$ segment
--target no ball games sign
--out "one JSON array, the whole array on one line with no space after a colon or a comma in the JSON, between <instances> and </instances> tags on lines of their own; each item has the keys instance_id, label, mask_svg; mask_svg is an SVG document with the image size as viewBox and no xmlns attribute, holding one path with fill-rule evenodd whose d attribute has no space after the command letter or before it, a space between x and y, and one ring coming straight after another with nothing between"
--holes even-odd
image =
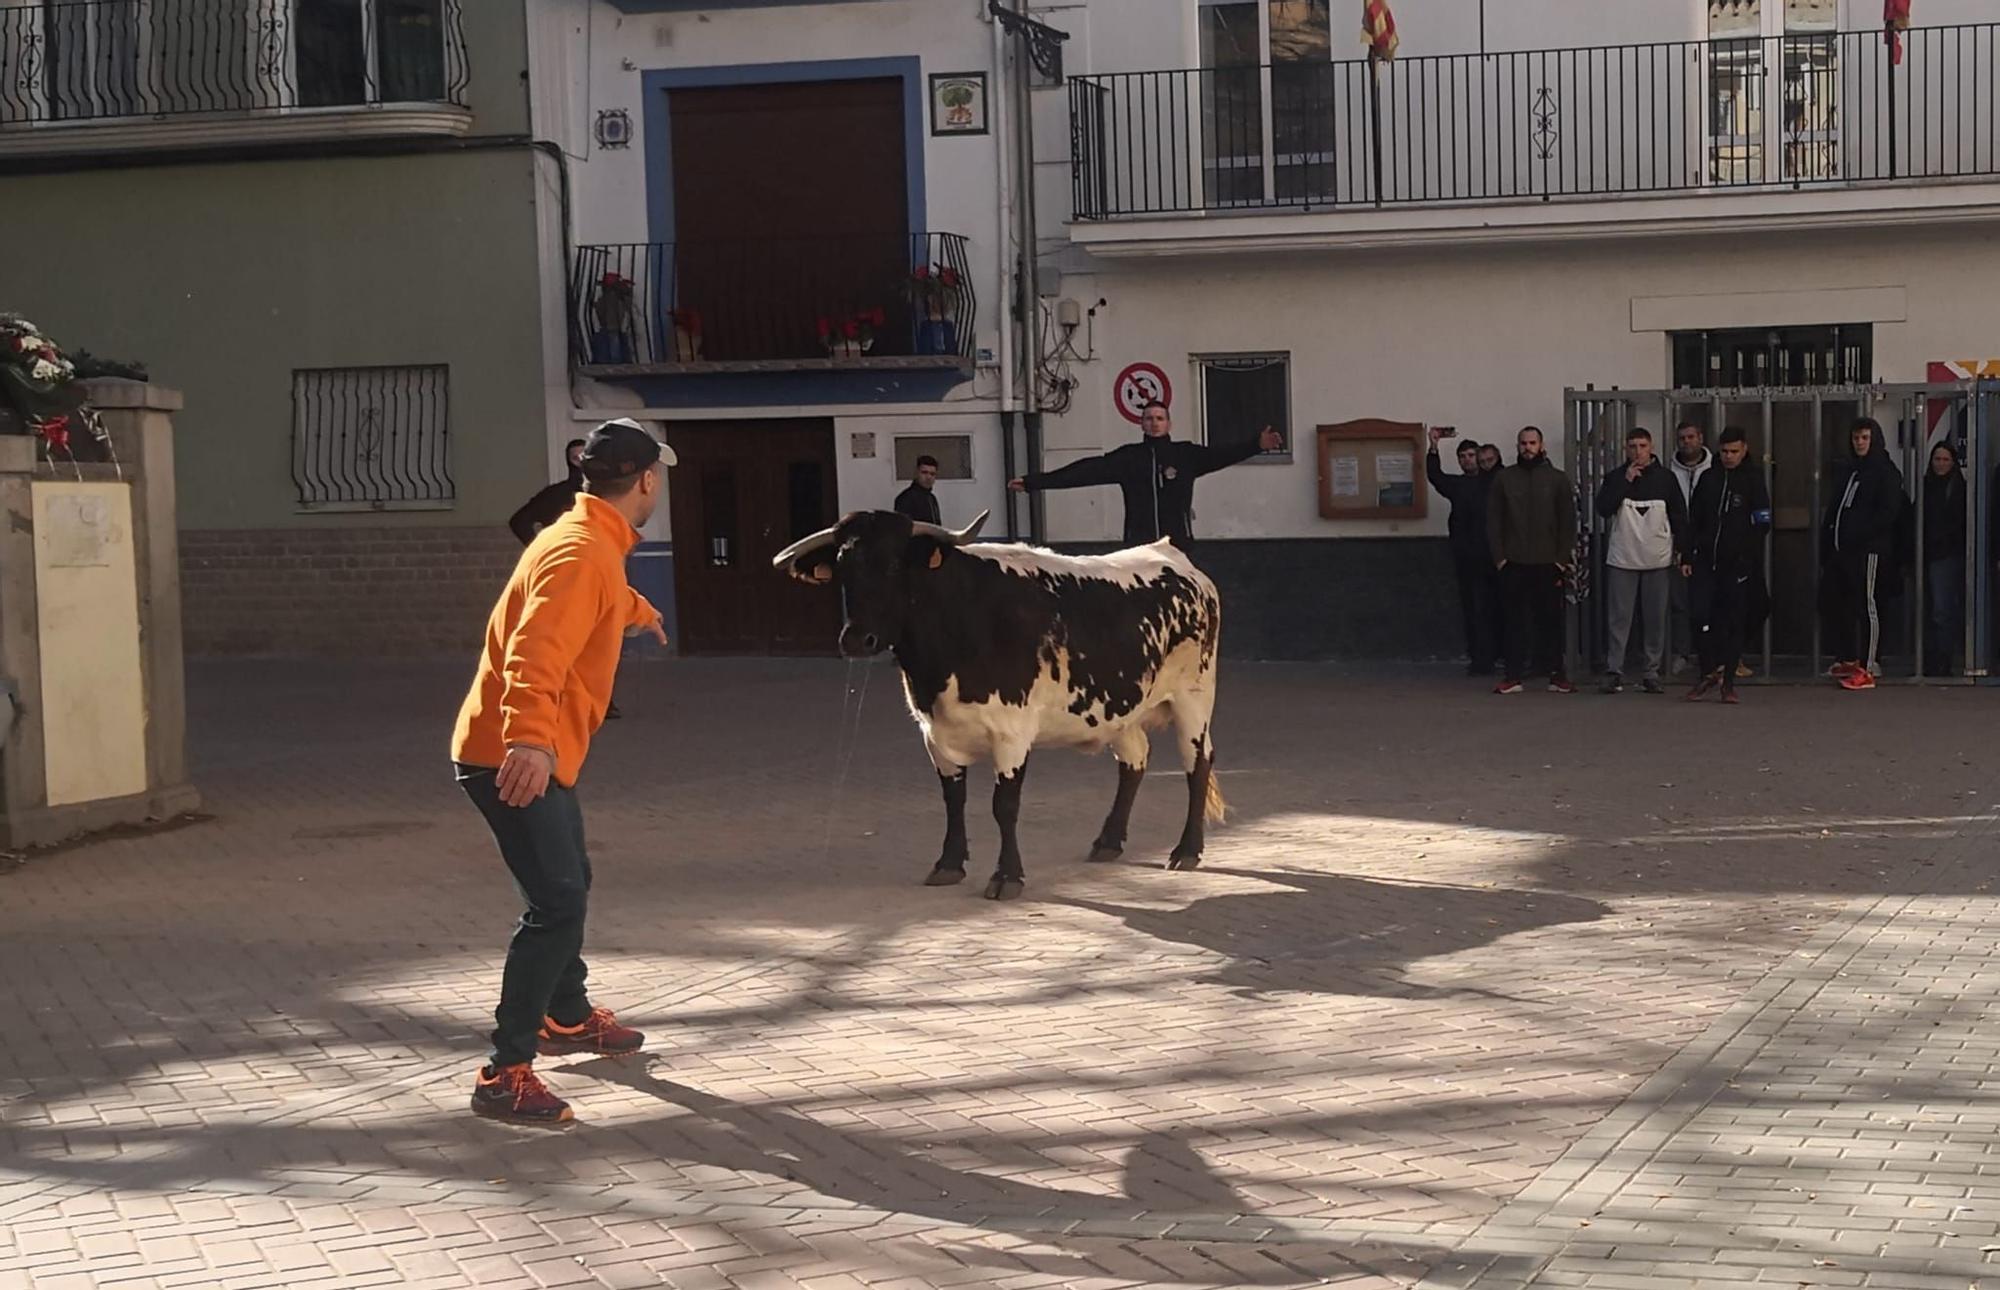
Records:
<instances>
[{"instance_id":1,"label":"no ball games sign","mask_svg":"<svg viewBox=\"0 0 2000 1290\"><path fill-rule=\"evenodd\" d=\"M1134 424L1142 423L1144 409L1149 402L1158 401L1170 407L1172 398L1171 386L1166 375L1159 367L1147 362L1136 362L1120 371L1114 386L1114 398L1119 414Z\"/></svg>"}]
</instances>

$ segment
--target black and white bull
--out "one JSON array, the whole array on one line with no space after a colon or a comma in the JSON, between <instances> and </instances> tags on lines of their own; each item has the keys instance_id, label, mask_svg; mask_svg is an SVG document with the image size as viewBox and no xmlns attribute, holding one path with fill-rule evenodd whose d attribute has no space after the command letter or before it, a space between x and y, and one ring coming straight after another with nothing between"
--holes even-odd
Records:
<instances>
[{"instance_id":1,"label":"black and white bull","mask_svg":"<svg viewBox=\"0 0 2000 1290\"><path fill-rule=\"evenodd\" d=\"M1119 766L1118 791L1089 857L1104 862L1122 855L1132 807L1149 758L1149 730L1171 723L1190 791L1186 823L1167 867L1193 870L1202 858L1205 818L1221 819L1225 807L1214 776L1211 732L1221 608L1215 586L1182 552L1164 541L1100 556L1068 556L1019 544L972 543L986 515L958 533L891 512L853 513L831 528L802 539L774 558L774 566L807 583L839 582L845 611L839 646L849 658L894 652L909 705L942 782L948 822L941 854L926 883L943 886L963 880L969 853L965 822L968 766L988 759L997 774L992 809L1002 835L998 866L985 891L989 899L1013 899L1025 884L1016 829L1026 764L1033 747L1111 748Z\"/></svg>"}]
</instances>

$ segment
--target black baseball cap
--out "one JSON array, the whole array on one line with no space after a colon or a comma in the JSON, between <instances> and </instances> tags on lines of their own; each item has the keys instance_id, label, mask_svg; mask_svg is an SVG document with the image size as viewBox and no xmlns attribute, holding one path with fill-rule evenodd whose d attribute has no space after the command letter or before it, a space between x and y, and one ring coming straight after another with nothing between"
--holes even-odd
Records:
<instances>
[{"instance_id":1,"label":"black baseball cap","mask_svg":"<svg viewBox=\"0 0 2000 1290\"><path fill-rule=\"evenodd\" d=\"M634 421L625 417L603 422L586 438L578 468L587 480L610 481L635 475L649 468L663 457L663 445Z\"/></svg>"}]
</instances>

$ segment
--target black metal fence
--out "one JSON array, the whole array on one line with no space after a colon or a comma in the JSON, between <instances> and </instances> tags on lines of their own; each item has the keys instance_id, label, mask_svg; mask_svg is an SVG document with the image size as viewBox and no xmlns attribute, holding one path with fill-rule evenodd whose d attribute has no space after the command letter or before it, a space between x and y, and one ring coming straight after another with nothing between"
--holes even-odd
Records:
<instances>
[{"instance_id":1,"label":"black metal fence","mask_svg":"<svg viewBox=\"0 0 2000 1290\"><path fill-rule=\"evenodd\" d=\"M449 506L456 494L450 463L449 420L449 368L441 365L298 370L293 375L292 469L300 507L310 510L434 509Z\"/></svg>"},{"instance_id":2,"label":"black metal fence","mask_svg":"<svg viewBox=\"0 0 2000 1290\"><path fill-rule=\"evenodd\" d=\"M1073 77L1070 82L1074 210L1079 219L1253 208L1342 206L1655 193L1991 175L2000 172L2000 24L1910 29L1898 64L1878 31L1411 58L1388 62L1303 62Z\"/></svg>"},{"instance_id":3,"label":"black metal fence","mask_svg":"<svg viewBox=\"0 0 2000 1290\"><path fill-rule=\"evenodd\" d=\"M48 4L0 0L0 127L38 123L409 103L466 104L469 69L462 27L462 0L97 0L54 0Z\"/></svg>"},{"instance_id":4,"label":"black metal fence","mask_svg":"<svg viewBox=\"0 0 2000 1290\"><path fill-rule=\"evenodd\" d=\"M972 356L977 310L965 238L952 233L856 237L595 245L578 247L570 287L571 344L581 366L650 367L704 363L794 363L804 360L861 362L888 358Z\"/></svg>"}]
</instances>

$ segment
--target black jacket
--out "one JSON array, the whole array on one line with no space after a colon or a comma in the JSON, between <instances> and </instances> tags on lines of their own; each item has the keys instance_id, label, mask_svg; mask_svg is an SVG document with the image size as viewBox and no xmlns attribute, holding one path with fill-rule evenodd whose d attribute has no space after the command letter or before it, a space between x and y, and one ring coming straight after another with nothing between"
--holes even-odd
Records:
<instances>
[{"instance_id":1,"label":"black jacket","mask_svg":"<svg viewBox=\"0 0 2000 1290\"><path fill-rule=\"evenodd\" d=\"M1966 482L1962 471L1955 469L1951 474L1940 477L1926 470L1922 488L1923 556L1926 562L1955 557L1963 559L1966 548L1967 513Z\"/></svg>"},{"instance_id":2,"label":"black jacket","mask_svg":"<svg viewBox=\"0 0 2000 1290\"><path fill-rule=\"evenodd\" d=\"M1451 507L1448 523L1449 541L1454 557L1462 563L1476 563L1482 566L1491 564L1486 518L1488 491L1492 482L1492 476L1476 472L1472 474L1449 474L1443 471L1438 450L1433 446L1426 456L1426 476L1432 489L1449 502Z\"/></svg>"},{"instance_id":3,"label":"black jacket","mask_svg":"<svg viewBox=\"0 0 2000 1290\"><path fill-rule=\"evenodd\" d=\"M1496 565L1503 561L1521 565L1569 564L1574 558L1576 530L1576 499L1568 477L1544 456L1504 468L1495 475L1487 497L1487 524L1491 558Z\"/></svg>"},{"instance_id":4,"label":"black jacket","mask_svg":"<svg viewBox=\"0 0 2000 1290\"><path fill-rule=\"evenodd\" d=\"M1764 535L1772 529L1772 506L1762 472L1747 460L1732 471L1717 463L1703 474L1693 494L1690 520L1691 542L1686 559L1695 568L1730 574L1750 574L1759 567Z\"/></svg>"},{"instance_id":5,"label":"black jacket","mask_svg":"<svg viewBox=\"0 0 2000 1290\"><path fill-rule=\"evenodd\" d=\"M1161 437L1140 439L1097 457L1082 459L1054 471L1024 476L1025 487L1033 491L1116 484L1122 492L1125 510L1123 539L1128 546L1149 543L1165 536L1184 549L1192 543L1191 527L1193 487L1195 479L1241 462L1260 452L1256 440L1233 447L1213 447Z\"/></svg>"},{"instance_id":6,"label":"black jacket","mask_svg":"<svg viewBox=\"0 0 2000 1290\"><path fill-rule=\"evenodd\" d=\"M574 506L576 497L582 489L583 479L581 472L573 469L566 479L549 485L539 491L511 516L508 522L509 528L524 546L530 543L538 530L553 523Z\"/></svg>"},{"instance_id":7,"label":"black jacket","mask_svg":"<svg viewBox=\"0 0 2000 1290\"><path fill-rule=\"evenodd\" d=\"M1656 459L1641 472L1636 480L1628 482L1626 478L1627 465L1617 466L1604 477L1596 496L1595 505L1598 515L1608 520L1619 514L1624 501L1665 503L1676 551L1684 554L1690 548L1688 508L1678 480L1666 466ZM1720 466L1718 462L1703 478Z\"/></svg>"},{"instance_id":8,"label":"black jacket","mask_svg":"<svg viewBox=\"0 0 2000 1290\"><path fill-rule=\"evenodd\" d=\"M1865 458L1848 457L1836 472L1823 525L1824 548L1830 556L1856 558L1866 555L1893 556L1906 501L1901 473L1885 452L1876 447Z\"/></svg>"},{"instance_id":9,"label":"black jacket","mask_svg":"<svg viewBox=\"0 0 2000 1290\"><path fill-rule=\"evenodd\" d=\"M894 510L914 520L942 525L941 510L933 491L913 483L895 497Z\"/></svg>"}]
</instances>

